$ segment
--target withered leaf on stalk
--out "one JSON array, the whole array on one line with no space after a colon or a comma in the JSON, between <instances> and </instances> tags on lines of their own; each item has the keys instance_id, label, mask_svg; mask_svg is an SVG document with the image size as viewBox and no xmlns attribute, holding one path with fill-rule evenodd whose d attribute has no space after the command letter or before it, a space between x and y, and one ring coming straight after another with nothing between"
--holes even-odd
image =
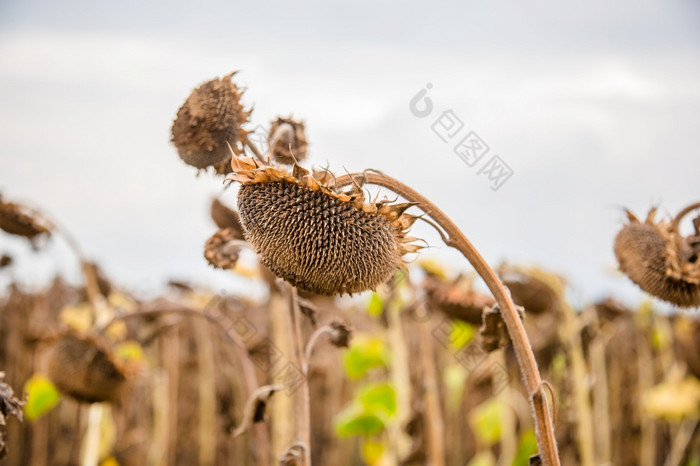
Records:
<instances>
[{"instance_id":1,"label":"withered leaf on stalk","mask_svg":"<svg viewBox=\"0 0 700 466\"><path fill-rule=\"evenodd\" d=\"M219 229L231 228L235 230L239 239L243 239L243 229L238 212L230 208L217 199L214 198L211 205L210 214L212 219Z\"/></svg>"},{"instance_id":2,"label":"withered leaf on stalk","mask_svg":"<svg viewBox=\"0 0 700 466\"><path fill-rule=\"evenodd\" d=\"M494 351L507 345L510 343L510 337L498 304L494 304L493 306L485 308L483 314L483 321L480 329L481 343L482 348L487 352ZM522 321L524 315L524 309L520 306L515 306Z\"/></svg>"},{"instance_id":3,"label":"withered leaf on stalk","mask_svg":"<svg viewBox=\"0 0 700 466\"><path fill-rule=\"evenodd\" d=\"M252 424L265 421L266 417L266 408L271 397L278 391L284 387L280 385L266 385L257 389L250 397L247 401L244 409L242 422L239 427L235 429L232 435L235 438L246 432Z\"/></svg>"},{"instance_id":4,"label":"withered leaf on stalk","mask_svg":"<svg viewBox=\"0 0 700 466\"><path fill-rule=\"evenodd\" d=\"M12 416L16 418L20 421L23 421L23 414L22 407L25 403L16 397L12 388L3 381L4 376L4 372L0 372L0 460L7 455L7 448L5 442L5 430L7 417Z\"/></svg>"}]
</instances>

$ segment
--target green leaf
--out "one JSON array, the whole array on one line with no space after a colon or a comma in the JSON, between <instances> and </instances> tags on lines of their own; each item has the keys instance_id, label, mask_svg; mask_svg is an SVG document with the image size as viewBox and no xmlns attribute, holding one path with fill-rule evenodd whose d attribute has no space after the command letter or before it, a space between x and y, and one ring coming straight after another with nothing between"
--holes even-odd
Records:
<instances>
[{"instance_id":1,"label":"green leaf","mask_svg":"<svg viewBox=\"0 0 700 466\"><path fill-rule=\"evenodd\" d=\"M394 387L388 383L381 383L366 386L362 388L357 397L361 404L367 412L376 414L380 412L386 417L391 417L395 415L397 411L397 406L396 393Z\"/></svg>"},{"instance_id":2,"label":"green leaf","mask_svg":"<svg viewBox=\"0 0 700 466\"><path fill-rule=\"evenodd\" d=\"M389 353L387 347L381 340L358 337L353 340L349 349L344 352L343 357L343 363L346 374L353 379L357 379L363 377L369 369L376 367L388 365L389 357Z\"/></svg>"},{"instance_id":3,"label":"green leaf","mask_svg":"<svg viewBox=\"0 0 700 466\"><path fill-rule=\"evenodd\" d=\"M143 350L139 343L135 341L131 340L130 341L126 341L120 344L115 347L115 353L121 360L126 361L134 361L136 362L143 361L144 357Z\"/></svg>"},{"instance_id":4,"label":"green leaf","mask_svg":"<svg viewBox=\"0 0 700 466\"><path fill-rule=\"evenodd\" d=\"M362 457L368 465L381 464L380 461L384 453L384 447L383 443L378 441L366 440L362 446Z\"/></svg>"},{"instance_id":5,"label":"green leaf","mask_svg":"<svg viewBox=\"0 0 700 466\"><path fill-rule=\"evenodd\" d=\"M513 466L529 466L529 458L533 455L537 453L538 449L536 437L533 430L529 430L522 433L520 437L517 454L513 462Z\"/></svg>"},{"instance_id":6,"label":"green leaf","mask_svg":"<svg viewBox=\"0 0 700 466\"><path fill-rule=\"evenodd\" d=\"M359 436L357 435L370 436L379 433L384 430L386 425L383 419L377 415L366 411L360 404L353 403L338 414L334 421L334 427L337 434L342 437Z\"/></svg>"},{"instance_id":7,"label":"green leaf","mask_svg":"<svg viewBox=\"0 0 700 466\"><path fill-rule=\"evenodd\" d=\"M456 362L444 368L442 376L442 382L446 390L446 402L448 409L459 409L462 398L464 387L468 374L465 367Z\"/></svg>"},{"instance_id":8,"label":"green leaf","mask_svg":"<svg viewBox=\"0 0 700 466\"><path fill-rule=\"evenodd\" d=\"M381 315L384 307L384 300L380 297L378 293L374 292L371 295L367 310L370 315L376 317Z\"/></svg>"},{"instance_id":9,"label":"green leaf","mask_svg":"<svg viewBox=\"0 0 700 466\"><path fill-rule=\"evenodd\" d=\"M25 383L24 390L27 394L27 401L24 407L24 414L28 420L33 421L54 408L61 398L60 394L51 381L46 377L40 374L35 374Z\"/></svg>"},{"instance_id":10,"label":"green leaf","mask_svg":"<svg viewBox=\"0 0 700 466\"><path fill-rule=\"evenodd\" d=\"M474 409L469 415L469 422L477 437L482 443L489 446L498 442L501 436L501 421L507 408L502 401L496 398L491 398Z\"/></svg>"},{"instance_id":11,"label":"green leaf","mask_svg":"<svg viewBox=\"0 0 700 466\"><path fill-rule=\"evenodd\" d=\"M459 350L471 341L474 337L476 333L476 327L466 322L459 320L454 320L449 342L452 349Z\"/></svg>"}]
</instances>

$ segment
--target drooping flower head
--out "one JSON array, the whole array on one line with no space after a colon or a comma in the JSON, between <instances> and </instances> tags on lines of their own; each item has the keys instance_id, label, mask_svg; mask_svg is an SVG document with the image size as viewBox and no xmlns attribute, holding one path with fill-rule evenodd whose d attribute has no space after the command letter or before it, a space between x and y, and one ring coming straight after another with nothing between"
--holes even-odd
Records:
<instances>
[{"instance_id":1,"label":"drooping flower head","mask_svg":"<svg viewBox=\"0 0 700 466\"><path fill-rule=\"evenodd\" d=\"M27 207L20 204L4 201L0 195L0 229L10 234L24 237L30 240L34 244L37 239L42 236L49 236L51 232L51 226L41 216Z\"/></svg>"},{"instance_id":2,"label":"drooping flower head","mask_svg":"<svg viewBox=\"0 0 700 466\"><path fill-rule=\"evenodd\" d=\"M615 237L614 249L621 271L646 292L680 307L700 306L700 245L697 236L684 237L679 233L677 222L665 220L655 222L656 209L652 209L644 222L640 222L631 212L627 212L629 221Z\"/></svg>"},{"instance_id":3,"label":"drooping flower head","mask_svg":"<svg viewBox=\"0 0 700 466\"><path fill-rule=\"evenodd\" d=\"M247 132L241 127L249 119L250 111L245 111L240 101L243 93L231 79L235 73L205 82L194 90L179 109L171 130L171 139L178 151L179 156L188 164L201 169L212 166L222 173L228 172L229 163L231 156L229 145L236 151Z\"/></svg>"},{"instance_id":4,"label":"drooping flower head","mask_svg":"<svg viewBox=\"0 0 700 466\"><path fill-rule=\"evenodd\" d=\"M396 269L404 265L402 255L420 249L406 233L417 217L406 213L411 203L394 204L388 201L367 202L360 186L356 184L351 190L345 192L336 189L332 183L333 175L325 176L323 182L295 163L291 173L282 168L262 164L257 159L233 156L232 172L226 179L242 183L238 195L238 209L245 232L245 239L252 244L264 264L275 274L302 290L324 295L351 293L372 289L389 279Z\"/></svg>"},{"instance_id":5,"label":"drooping flower head","mask_svg":"<svg viewBox=\"0 0 700 466\"><path fill-rule=\"evenodd\" d=\"M96 402L113 402L118 400L126 385L127 378L124 370L109 350L100 342L92 338L69 333L58 338L49 351L48 356L48 374L53 383L64 393L80 401L91 403Z\"/></svg>"}]
</instances>

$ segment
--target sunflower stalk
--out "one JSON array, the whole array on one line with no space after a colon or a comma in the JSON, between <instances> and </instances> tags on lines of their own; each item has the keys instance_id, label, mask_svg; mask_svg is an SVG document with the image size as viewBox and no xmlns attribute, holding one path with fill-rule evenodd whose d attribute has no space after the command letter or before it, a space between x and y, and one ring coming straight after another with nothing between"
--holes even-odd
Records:
<instances>
[{"instance_id":1,"label":"sunflower stalk","mask_svg":"<svg viewBox=\"0 0 700 466\"><path fill-rule=\"evenodd\" d=\"M310 419L310 398L308 382L308 362L305 357L301 331L301 314L296 287L289 285L290 309L294 337L293 340L295 355L298 364L303 370L303 379L301 384L297 393L296 406L296 424L298 441L303 449L303 466L311 466Z\"/></svg>"},{"instance_id":2,"label":"sunflower stalk","mask_svg":"<svg viewBox=\"0 0 700 466\"><path fill-rule=\"evenodd\" d=\"M349 174L336 178L336 188L355 183L355 178L362 179L367 183L384 187L412 202L434 221L444 232L438 229L445 244L459 250L471 264L490 290L499 305L506 326L510 334L528 395L534 418L536 436L542 462L545 466L554 466L560 464L552 419L548 408L545 390L530 343L521 320L509 294L495 273L478 251L449 217L423 195L397 180L381 173L367 172L361 174Z\"/></svg>"},{"instance_id":3,"label":"sunflower stalk","mask_svg":"<svg viewBox=\"0 0 700 466\"><path fill-rule=\"evenodd\" d=\"M306 345L305 352L304 365L302 368L305 377L308 377L308 373L311 356L316 345L322 336L327 334L329 335L335 330L329 325L325 325L315 330L309 339Z\"/></svg>"}]
</instances>

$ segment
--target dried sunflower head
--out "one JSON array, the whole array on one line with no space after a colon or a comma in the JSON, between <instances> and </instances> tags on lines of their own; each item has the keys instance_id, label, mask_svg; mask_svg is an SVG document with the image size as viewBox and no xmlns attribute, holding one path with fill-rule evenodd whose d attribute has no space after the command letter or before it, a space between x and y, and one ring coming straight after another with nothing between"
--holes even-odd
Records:
<instances>
[{"instance_id":1,"label":"dried sunflower head","mask_svg":"<svg viewBox=\"0 0 700 466\"><path fill-rule=\"evenodd\" d=\"M275 161L286 164L294 164L295 162L300 162L306 157L308 145L305 134L305 127L303 122L298 122L290 118L279 118L271 123L270 129L268 135L268 144L270 153Z\"/></svg>"},{"instance_id":2,"label":"dried sunflower head","mask_svg":"<svg viewBox=\"0 0 700 466\"><path fill-rule=\"evenodd\" d=\"M40 236L50 234L50 229L46 221L33 212L28 208L22 205L4 201L0 196L0 229L10 234L22 236L33 242Z\"/></svg>"},{"instance_id":3,"label":"dried sunflower head","mask_svg":"<svg viewBox=\"0 0 700 466\"><path fill-rule=\"evenodd\" d=\"M208 239L205 245L204 256L208 262L216 268L227 269L233 269L238 261L240 250L240 242L242 239L240 231L234 228L225 228L218 231Z\"/></svg>"},{"instance_id":4,"label":"dried sunflower head","mask_svg":"<svg viewBox=\"0 0 700 466\"><path fill-rule=\"evenodd\" d=\"M181 158L188 164L201 169L214 165L219 173L226 173L231 156L228 144L237 151L246 133L242 126L248 119L251 111L245 111L240 101L242 92L232 80L234 73L206 82L194 90L180 108L171 129L172 141L176 147Z\"/></svg>"},{"instance_id":5,"label":"dried sunflower head","mask_svg":"<svg viewBox=\"0 0 700 466\"><path fill-rule=\"evenodd\" d=\"M560 298L556 290L551 287L546 281L539 277L537 271L532 272L525 269L517 268L502 267L499 272L504 285L509 289L514 303L525 308L526 312L533 314L540 314L546 312L555 311L559 308L560 302Z\"/></svg>"},{"instance_id":6,"label":"dried sunflower head","mask_svg":"<svg viewBox=\"0 0 700 466\"><path fill-rule=\"evenodd\" d=\"M95 402L116 401L120 396L126 384L127 379L123 369L114 359L110 351L94 339L69 333L59 337L48 352L48 376L60 391L80 401L91 403Z\"/></svg>"},{"instance_id":7,"label":"dried sunflower head","mask_svg":"<svg viewBox=\"0 0 700 466\"><path fill-rule=\"evenodd\" d=\"M428 274L423 281L422 285L429 303L433 307L440 310L449 317L462 320L477 325L482 323L482 314L485 307L492 306L496 303L492 297L473 291L470 286L465 286L459 276L454 282L449 282L434 275Z\"/></svg>"},{"instance_id":8,"label":"dried sunflower head","mask_svg":"<svg viewBox=\"0 0 700 466\"><path fill-rule=\"evenodd\" d=\"M233 173L226 179L241 182L238 197L238 207L246 238L256 250L261 260L272 272L300 289L322 295L329 295L359 292L373 288L389 279L396 268L403 266L402 255L420 249L406 233L417 217L404 213L412 204L392 204L388 201L366 202L362 189L356 185L349 192L341 192L321 182L300 166L295 165L292 174L283 169L265 165L255 159L247 157L234 157L232 161Z\"/></svg>"},{"instance_id":9,"label":"dried sunflower head","mask_svg":"<svg viewBox=\"0 0 700 466\"><path fill-rule=\"evenodd\" d=\"M697 250L692 241L693 237L685 238L678 232L678 222L669 220L655 221L656 209L652 209L644 222L640 222L631 212L627 211L629 221L615 237L614 251L622 271L635 283L648 293L680 307L700 306L700 263Z\"/></svg>"}]
</instances>

